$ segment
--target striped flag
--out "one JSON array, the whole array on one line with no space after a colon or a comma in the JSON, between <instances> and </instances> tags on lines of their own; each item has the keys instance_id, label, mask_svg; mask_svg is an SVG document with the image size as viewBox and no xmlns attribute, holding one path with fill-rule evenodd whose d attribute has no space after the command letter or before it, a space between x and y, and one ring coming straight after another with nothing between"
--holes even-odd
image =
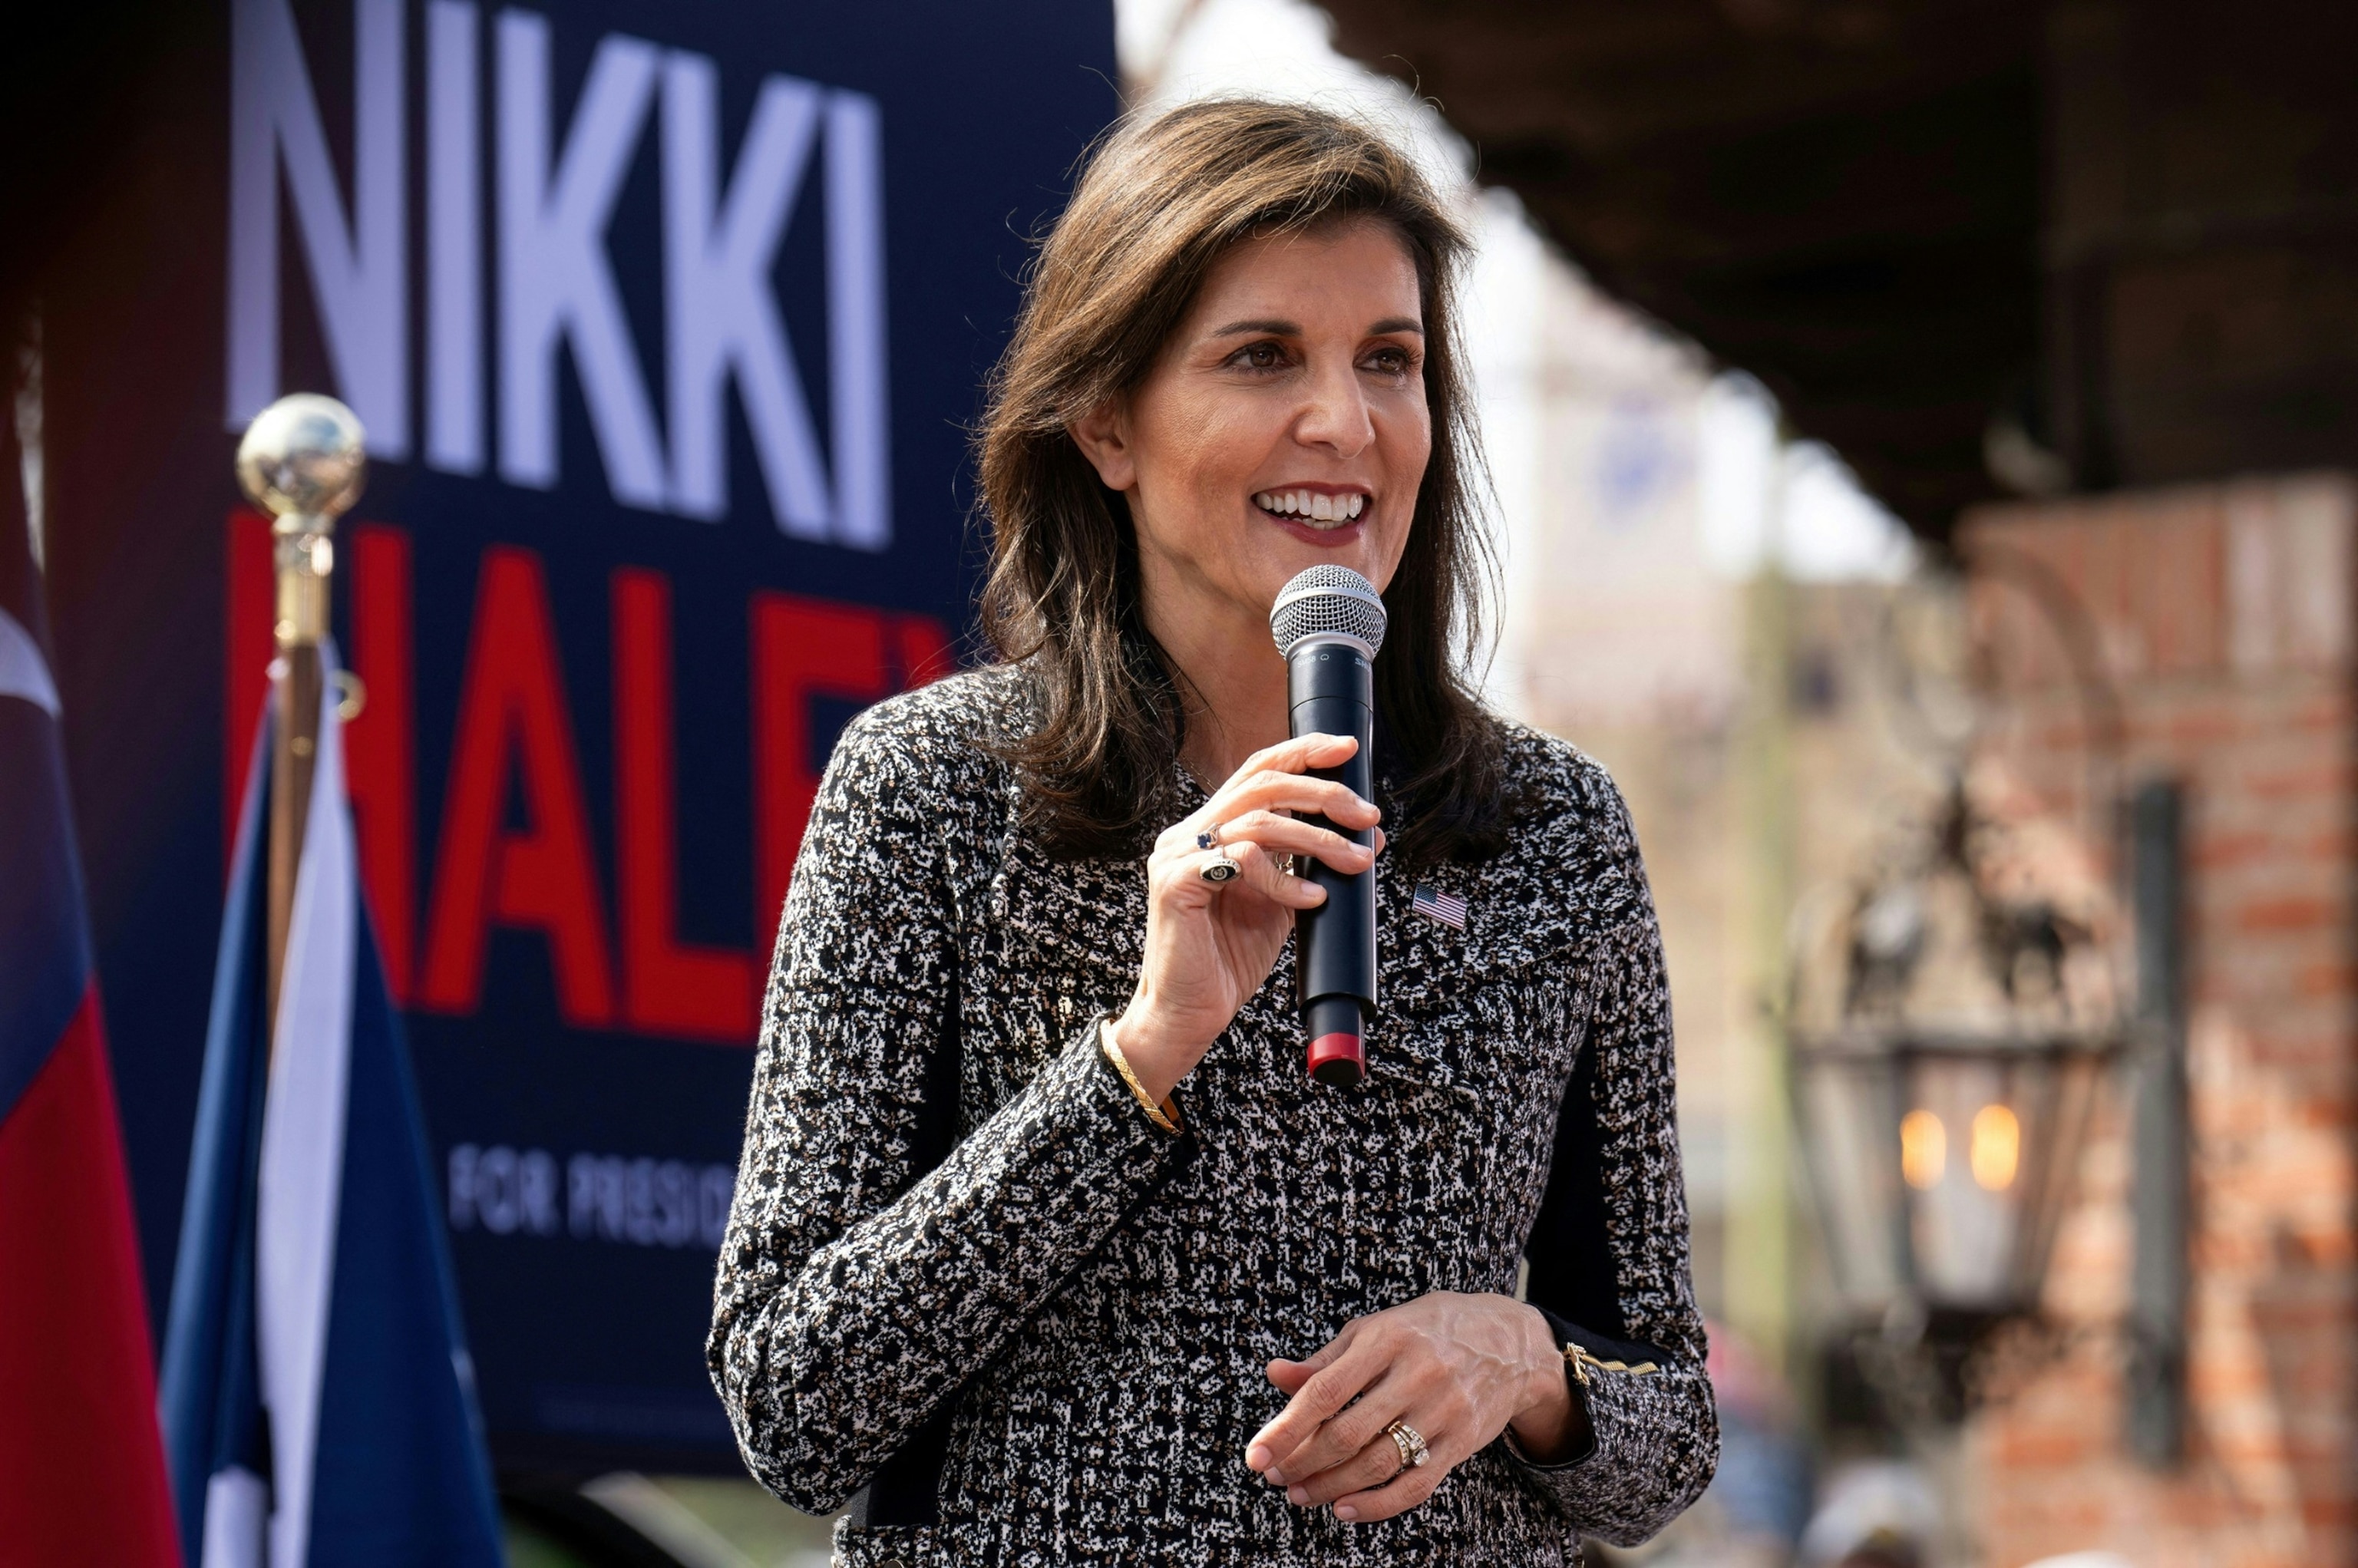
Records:
<instances>
[{"instance_id":1,"label":"striped flag","mask_svg":"<svg viewBox=\"0 0 2358 1568\"><path fill-rule=\"evenodd\" d=\"M59 693L46 655L40 584L21 506L14 424L0 406L0 1560L11 1563L102 1563L161 1568L179 1563L155 1413L154 1354L66 785Z\"/></svg>"},{"instance_id":2,"label":"striped flag","mask_svg":"<svg viewBox=\"0 0 2358 1568\"><path fill-rule=\"evenodd\" d=\"M1438 891L1428 884L1421 883L1414 888L1411 904L1416 913L1456 929L1463 929L1466 924L1469 909L1466 899Z\"/></svg>"},{"instance_id":3,"label":"striped flag","mask_svg":"<svg viewBox=\"0 0 2358 1568\"><path fill-rule=\"evenodd\" d=\"M252 760L222 930L165 1357L162 1405L180 1530L200 1568L498 1564L503 1560L498 1519L415 1086L359 890L333 685L324 684L312 789L287 935L276 1031L265 1041L269 723Z\"/></svg>"}]
</instances>

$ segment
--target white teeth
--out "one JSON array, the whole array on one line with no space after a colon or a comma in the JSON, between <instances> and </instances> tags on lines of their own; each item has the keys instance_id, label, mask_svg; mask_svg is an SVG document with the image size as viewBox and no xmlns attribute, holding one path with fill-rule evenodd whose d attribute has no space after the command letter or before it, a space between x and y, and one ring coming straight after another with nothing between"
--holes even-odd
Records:
<instances>
[{"instance_id":1,"label":"white teeth","mask_svg":"<svg viewBox=\"0 0 2358 1568\"><path fill-rule=\"evenodd\" d=\"M1275 514L1295 516L1314 524L1338 525L1359 517L1370 498L1361 492L1335 496L1304 491L1258 492L1251 498L1258 506Z\"/></svg>"}]
</instances>

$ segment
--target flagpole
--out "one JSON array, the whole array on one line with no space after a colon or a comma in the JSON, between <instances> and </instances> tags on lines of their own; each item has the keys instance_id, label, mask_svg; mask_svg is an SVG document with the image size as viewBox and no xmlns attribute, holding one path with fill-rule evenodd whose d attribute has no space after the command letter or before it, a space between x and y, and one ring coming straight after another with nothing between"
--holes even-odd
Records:
<instances>
[{"instance_id":1,"label":"flagpole","mask_svg":"<svg viewBox=\"0 0 2358 1568\"><path fill-rule=\"evenodd\" d=\"M237 449L236 472L246 495L273 517L276 669L269 842L267 994L274 1024L316 759L323 669L321 645L329 632L334 521L357 500L365 480L364 432L357 417L340 401L318 395L296 394L278 399L253 419Z\"/></svg>"}]
</instances>

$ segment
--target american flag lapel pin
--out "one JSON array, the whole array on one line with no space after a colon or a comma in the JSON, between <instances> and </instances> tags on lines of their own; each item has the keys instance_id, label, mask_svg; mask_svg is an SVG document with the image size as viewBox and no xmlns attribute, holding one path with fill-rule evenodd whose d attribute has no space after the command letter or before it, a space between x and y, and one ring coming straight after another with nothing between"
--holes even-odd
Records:
<instances>
[{"instance_id":1,"label":"american flag lapel pin","mask_svg":"<svg viewBox=\"0 0 2358 1568\"><path fill-rule=\"evenodd\" d=\"M1415 913L1455 929L1463 930L1467 923L1468 904L1463 898L1439 892L1429 884L1419 883L1413 891L1412 903Z\"/></svg>"}]
</instances>

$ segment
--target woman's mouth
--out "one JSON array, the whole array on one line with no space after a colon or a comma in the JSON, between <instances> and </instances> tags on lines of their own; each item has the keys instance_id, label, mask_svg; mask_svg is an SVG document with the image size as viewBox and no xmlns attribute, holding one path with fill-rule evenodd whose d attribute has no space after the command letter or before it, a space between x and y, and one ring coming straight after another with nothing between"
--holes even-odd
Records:
<instances>
[{"instance_id":1,"label":"woman's mouth","mask_svg":"<svg viewBox=\"0 0 2358 1568\"><path fill-rule=\"evenodd\" d=\"M1336 494L1296 489L1260 492L1252 496L1256 504L1266 513L1321 531L1341 528L1357 520L1370 497L1362 492Z\"/></svg>"}]
</instances>

